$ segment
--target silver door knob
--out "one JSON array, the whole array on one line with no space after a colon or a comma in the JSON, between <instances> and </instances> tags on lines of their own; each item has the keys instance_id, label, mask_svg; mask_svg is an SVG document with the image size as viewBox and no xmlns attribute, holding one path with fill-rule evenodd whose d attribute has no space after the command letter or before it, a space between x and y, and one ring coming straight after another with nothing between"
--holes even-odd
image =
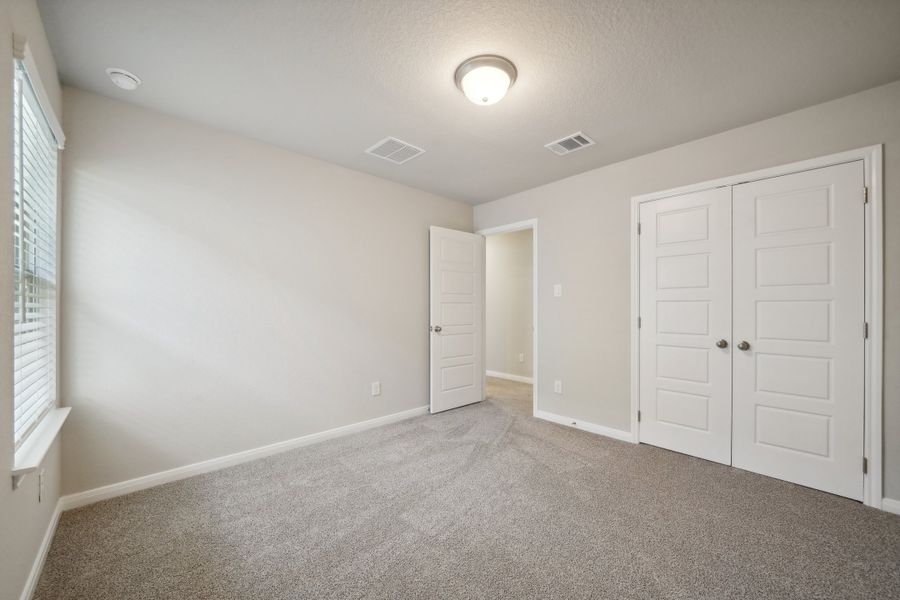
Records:
<instances>
[{"instance_id":1,"label":"silver door knob","mask_svg":"<svg viewBox=\"0 0 900 600\"><path fill-rule=\"evenodd\" d=\"M747 341L743 340L737 345L737 346L739 350L746 351L750 349L750 345Z\"/></svg>"},{"instance_id":2,"label":"silver door knob","mask_svg":"<svg viewBox=\"0 0 900 600\"><path fill-rule=\"evenodd\" d=\"M721 339L716 342L716 346L719 348L723 348L723 349L728 347L728 343L725 339Z\"/></svg>"},{"instance_id":3,"label":"silver door knob","mask_svg":"<svg viewBox=\"0 0 900 600\"><path fill-rule=\"evenodd\" d=\"M434 332L438 333L442 331L442 327L440 326L434 326L433 329Z\"/></svg>"}]
</instances>

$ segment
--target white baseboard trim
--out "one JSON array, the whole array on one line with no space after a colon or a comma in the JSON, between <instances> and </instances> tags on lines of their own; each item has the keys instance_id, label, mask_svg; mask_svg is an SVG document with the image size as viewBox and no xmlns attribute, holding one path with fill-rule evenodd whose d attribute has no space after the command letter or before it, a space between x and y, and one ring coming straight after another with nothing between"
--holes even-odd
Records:
<instances>
[{"instance_id":1,"label":"white baseboard trim","mask_svg":"<svg viewBox=\"0 0 900 600\"><path fill-rule=\"evenodd\" d=\"M496 371L486 370L486 375L489 377L499 378L512 381L530 384L533 384L533 378L512 374L500 372Z\"/></svg>"},{"instance_id":2,"label":"white baseboard trim","mask_svg":"<svg viewBox=\"0 0 900 600\"><path fill-rule=\"evenodd\" d=\"M20 600L31 600L38 583L45 562L62 512L62 499L58 500L51 518L42 540L20 597Z\"/></svg>"},{"instance_id":3,"label":"white baseboard trim","mask_svg":"<svg viewBox=\"0 0 900 600\"><path fill-rule=\"evenodd\" d=\"M214 471L323 441L397 422L428 413L428 405L303 436L296 438L160 472L89 490L63 496L60 501L62 511L69 510L104 500L193 476Z\"/></svg>"},{"instance_id":4,"label":"white baseboard trim","mask_svg":"<svg viewBox=\"0 0 900 600\"><path fill-rule=\"evenodd\" d=\"M617 429L558 415L544 411L538 410L534 414L535 417L562 425L571 427L618 440L634 443L638 443L631 432Z\"/></svg>"},{"instance_id":5,"label":"white baseboard trim","mask_svg":"<svg viewBox=\"0 0 900 600\"><path fill-rule=\"evenodd\" d=\"M882 510L895 514L900 515L900 500L884 497L882 500Z\"/></svg>"}]
</instances>

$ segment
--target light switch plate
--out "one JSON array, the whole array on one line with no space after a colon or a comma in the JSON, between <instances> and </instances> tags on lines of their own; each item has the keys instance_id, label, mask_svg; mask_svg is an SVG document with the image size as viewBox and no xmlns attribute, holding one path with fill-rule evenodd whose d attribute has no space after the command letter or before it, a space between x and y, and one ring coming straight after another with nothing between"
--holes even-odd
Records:
<instances>
[{"instance_id":1,"label":"light switch plate","mask_svg":"<svg viewBox=\"0 0 900 600\"><path fill-rule=\"evenodd\" d=\"M553 285L553 293L554 297L562 297L562 285L558 283Z\"/></svg>"},{"instance_id":2,"label":"light switch plate","mask_svg":"<svg viewBox=\"0 0 900 600\"><path fill-rule=\"evenodd\" d=\"M554 392L557 394L562 394L562 381L560 380L555 380L554 383Z\"/></svg>"},{"instance_id":3,"label":"light switch plate","mask_svg":"<svg viewBox=\"0 0 900 600\"><path fill-rule=\"evenodd\" d=\"M376 381L371 384L371 395L373 396L377 396L381 395L381 385L380 381Z\"/></svg>"}]
</instances>

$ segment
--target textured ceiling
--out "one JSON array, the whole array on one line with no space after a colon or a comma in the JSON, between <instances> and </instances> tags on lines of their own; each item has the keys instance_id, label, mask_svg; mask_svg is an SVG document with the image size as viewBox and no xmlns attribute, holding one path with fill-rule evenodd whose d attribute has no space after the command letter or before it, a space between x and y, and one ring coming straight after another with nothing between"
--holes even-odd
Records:
<instances>
[{"instance_id":1,"label":"textured ceiling","mask_svg":"<svg viewBox=\"0 0 900 600\"><path fill-rule=\"evenodd\" d=\"M491 0L40 0L39 4L64 83L238 133L453 198L478 203L631 157L900 79L900 0ZM480 53L502 54L517 64L520 78L504 100L491 107L474 106L454 87L453 72L460 61ZM366 155L363 150L389 135L427 149L425 154L400 166ZM595 138L597 145L565 157L552 155L543 144L580 130ZM108 66L124 67L145 81L137 92L127 93L114 88L103 71Z\"/></svg>"}]
</instances>

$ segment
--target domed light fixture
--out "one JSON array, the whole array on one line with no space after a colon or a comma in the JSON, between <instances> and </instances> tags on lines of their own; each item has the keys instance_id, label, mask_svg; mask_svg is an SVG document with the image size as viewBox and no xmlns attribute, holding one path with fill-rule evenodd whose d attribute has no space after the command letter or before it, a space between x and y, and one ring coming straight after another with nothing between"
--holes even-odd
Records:
<instances>
[{"instance_id":1,"label":"domed light fixture","mask_svg":"<svg viewBox=\"0 0 900 600\"><path fill-rule=\"evenodd\" d=\"M457 69L455 73L455 82L457 86L472 103L482 106L486 106L494 104L501 100L516 80L517 76L517 70L513 63L507 59L496 55L479 55L464 61Z\"/></svg>"},{"instance_id":2,"label":"domed light fixture","mask_svg":"<svg viewBox=\"0 0 900 600\"><path fill-rule=\"evenodd\" d=\"M134 91L140 86L142 82L140 78L126 70L114 67L106 68L106 72L113 84L122 89L128 91Z\"/></svg>"}]
</instances>

